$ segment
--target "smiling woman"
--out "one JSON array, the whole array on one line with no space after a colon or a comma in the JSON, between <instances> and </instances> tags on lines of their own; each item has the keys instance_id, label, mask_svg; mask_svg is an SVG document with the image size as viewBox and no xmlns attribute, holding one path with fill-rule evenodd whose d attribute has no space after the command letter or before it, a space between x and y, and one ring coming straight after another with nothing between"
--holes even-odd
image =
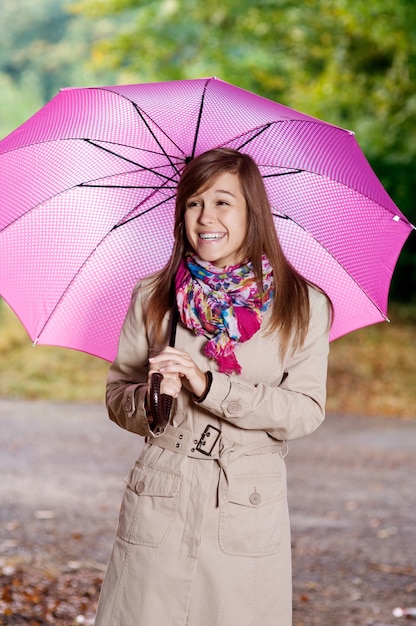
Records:
<instances>
[{"instance_id":1,"label":"smiling woman","mask_svg":"<svg viewBox=\"0 0 416 626\"><path fill-rule=\"evenodd\" d=\"M96 626L124 625L216 626L233 625L291 626L291 549L286 490L285 441L314 432L324 418L329 326L329 305L325 295L307 283L286 260L278 241L264 184L258 167L250 156L225 148L205 152L188 163L179 182L176 199L173 254L163 270L137 284L121 333L117 358L110 367L107 383L107 405L110 418L122 427L147 438L143 451L130 473L120 513L119 526L98 606ZM156 371L163 375L159 391L173 400L170 421L161 429L151 411L153 396L152 378ZM178 316L175 346L164 347L176 312Z\"/></svg>"},{"instance_id":2,"label":"smiling woman","mask_svg":"<svg viewBox=\"0 0 416 626\"><path fill-rule=\"evenodd\" d=\"M226 172L221 174L208 186L200 190L188 200L184 217L186 236L191 247L201 259L223 268L229 265L234 265L242 261L243 247L247 232L247 208L246 203L237 174Z\"/></svg>"}]
</instances>

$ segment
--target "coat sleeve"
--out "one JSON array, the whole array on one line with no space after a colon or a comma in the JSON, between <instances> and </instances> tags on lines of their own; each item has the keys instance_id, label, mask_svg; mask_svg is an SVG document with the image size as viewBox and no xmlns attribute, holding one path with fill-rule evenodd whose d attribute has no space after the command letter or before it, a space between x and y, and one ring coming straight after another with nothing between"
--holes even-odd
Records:
<instances>
[{"instance_id":1,"label":"coat sleeve","mask_svg":"<svg viewBox=\"0 0 416 626\"><path fill-rule=\"evenodd\" d=\"M217 416L240 428L247 429L262 429L278 440L291 440L310 434L321 424L325 416L327 364L329 348L329 308L327 298L313 289L311 295L311 314L308 332L303 346L285 359L284 368L286 378L278 385L260 383L255 385L245 382L242 376L229 376L214 371L210 390L201 404L206 409Z\"/></svg>"},{"instance_id":2,"label":"coat sleeve","mask_svg":"<svg viewBox=\"0 0 416 626\"><path fill-rule=\"evenodd\" d=\"M142 300L144 296L143 289L138 285L133 292L129 308L120 333L117 357L110 367L107 380L106 399L107 408L110 419L126 430L145 436L151 436L145 409L145 399L147 388L147 368L149 349L145 328L144 310Z\"/></svg>"}]
</instances>

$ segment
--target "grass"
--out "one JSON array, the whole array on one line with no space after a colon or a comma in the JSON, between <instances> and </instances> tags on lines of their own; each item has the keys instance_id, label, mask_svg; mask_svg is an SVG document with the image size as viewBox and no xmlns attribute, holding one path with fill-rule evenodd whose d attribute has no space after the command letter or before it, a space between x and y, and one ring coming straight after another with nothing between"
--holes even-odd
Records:
<instances>
[{"instance_id":1,"label":"grass","mask_svg":"<svg viewBox=\"0 0 416 626\"><path fill-rule=\"evenodd\" d=\"M331 345L329 366L327 411L363 415L382 415L394 417L416 417L416 343L415 339L416 323L416 308L392 306L390 311L391 323L379 324L359 330L335 341ZM4 302L0 302L0 397L99 403L103 402L108 363L97 358L76 351L46 346L33 347L26 332L17 318Z\"/></svg>"},{"instance_id":2,"label":"grass","mask_svg":"<svg viewBox=\"0 0 416 626\"><path fill-rule=\"evenodd\" d=\"M394 417L416 417L416 309L392 306L390 312L391 322L378 324L356 331L331 343L328 380L328 396L327 407L328 411L361 415L382 415Z\"/></svg>"},{"instance_id":3,"label":"grass","mask_svg":"<svg viewBox=\"0 0 416 626\"><path fill-rule=\"evenodd\" d=\"M21 323L3 300L0 304L0 397L6 397L22 399L42 399L46 400L102 403L104 399L106 377L109 363L100 359L77 351L49 346L38 346L32 347L32 343Z\"/></svg>"}]
</instances>

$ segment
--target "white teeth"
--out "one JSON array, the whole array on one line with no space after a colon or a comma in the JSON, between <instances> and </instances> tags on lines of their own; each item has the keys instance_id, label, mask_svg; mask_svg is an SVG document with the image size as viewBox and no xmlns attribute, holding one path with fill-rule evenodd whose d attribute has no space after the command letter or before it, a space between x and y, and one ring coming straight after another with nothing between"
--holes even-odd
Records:
<instances>
[{"instance_id":1,"label":"white teeth","mask_svg":"<svg viewBox=\"0 0 416 626\"><path fill-rule=\"evenodd\" d=\"M200 233L199 236L201 239L206 240L213 240L222 238L224 235L225 234L217 233Z\"/></svg>"}]
</instances>

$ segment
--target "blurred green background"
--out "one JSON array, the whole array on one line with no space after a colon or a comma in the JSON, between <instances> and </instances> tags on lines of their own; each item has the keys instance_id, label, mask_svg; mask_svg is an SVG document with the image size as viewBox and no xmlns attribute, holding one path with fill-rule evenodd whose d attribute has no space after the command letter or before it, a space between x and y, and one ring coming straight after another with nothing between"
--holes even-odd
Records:
<instances>
[{"instance_id":1,"label":"blurred green background","mask_svg":"<svg viewBox=\"0 0 416 626\"><path fill-rule=\"evenodd\" d=\"M412 223L416 223L416 177L413 171L416 161L416 4L413 0L249 0L35 0L2 0L0 30L0 137L5 136L53 97L61 87L153 81L214 76L355 132L363 151L392 198ZM413 234L405 245L392 282L391 295L397 326L379 325L334 342L329 388L335 410L415 415L413 365L406 374L401 371L405 348L410 359L415 346L416 270L416 238ZM106 366L97 359L54 348L38 348L30 353L46 355L51 376L46 384L35 383L35 373L25 375L17 344L30 343L4 303L0 303L0 395L43 398L48 394L59 399L99 399ZM357 390L363 379L368 389L380 373L382 345L390 345L384 366L389 380L396 377L407 382L404 389L390 389L390 399L379 400L387 384L379 384L371 408L363 409L366 394L352 406L350 396L359 397ZM97 379L97 389L79 393L80 382L72 377L83 369ZM378 356L378 366L358 367L354 360L367 361ZM69 364L58 382L60 368L56 361ZM19 389L11 384L7 372L15 381L20 378ZM398 393L406 406L396 408ZM355 346L362 353L348 352ZM388 335L399 330L406 335ZM392 359L391 350L395 350L397 358ZM74 357L77 367L69 365Z\"/></svg>"}]
</instances>

